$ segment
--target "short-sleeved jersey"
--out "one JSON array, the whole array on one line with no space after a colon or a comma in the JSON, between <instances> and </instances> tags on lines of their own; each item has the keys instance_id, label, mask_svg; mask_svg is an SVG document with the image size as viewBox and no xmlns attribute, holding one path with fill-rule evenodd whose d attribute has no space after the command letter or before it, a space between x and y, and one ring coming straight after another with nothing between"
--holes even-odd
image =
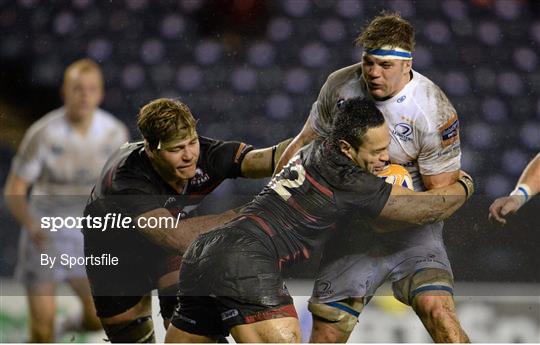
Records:
<instances>
[{"instance_id":1,"label":"short-sleeved jersey","mask_svg":"<svg viewBox=\"0 0 540 345\"><path fill-rule=\"evenodd\" d=\"M102 167L112 153L128 140L128 132L126 127L112 115L100 109L94 112L91 125L86 135L82 135L74 129L66 118L64 107L52 111L31 126L26 133L13 162L11 173L27 181L33 185L30 201L31 206L36 212L48 215L81 215L87 197L96 181ZM63 196L68 196L62 201Z\"/></svg>"},{"instance_id":2,"label":"short-sleeved jersey","mask_svg":"<svg viewBox=\"0 0 540 345\"><path fill-rule=\"evenodd\" d=\"M459 170L461 155L459 137L459 122L454 108L442 90L430 80L416 71L411 71L412 78L400 92L391 98L383 101L374 100L378 109L383 113L391 134L391 141L389 152L392 163L399 164L407 168L413 179L415 190L425 190L420 175L432 175ZM362 75L361 62L333 72L328 78L311 110L309 120L312 127L319 136L324 137L328 136L332 127L332 122L336 115L338 103L349 98L363 96L371 98L367 90Z\"/></svg>"},{"instance_id":3,"label":"short-sleeved jersey","mask_svg":"<svg viewBox=\"0 0 540 345\"><path fill-rule=\"evenodd\" d=\"M160 177L153 167L144 149L144 142L126 144L112 156L106 164L91 195L85 213L94 216L103 215L116 212L134 218L153 209L166 208L173 216L183 218L193 215L196 209L205 196L213 191L224 179L240 177L242 160L252 147L240 142L224 142L200 136L200 152L197 164L195 176L189 180L181 194L176 191Z\"/></svg>"},{"instance_id":4,"label":"short-sleeved jersey","mask_svg":"<svg viewBox=\"0 0 540 345\"><path fill-rule=\"evenodd\" d=\"M331 233L330 231L341 217L362 217L375 218L380 214L390 195L391 185L374 175L364 172L329 143L317 140L306 147L293 157L280 173L274 177L258 196L242 210L242 219L246 219L257 228L263 230L267 236L263 237L263 241L276 249L280 265L285 262L309 257L313 249L321 246ZM262 231L254 231L260 235Z\"/></svg>"}]
</instances>

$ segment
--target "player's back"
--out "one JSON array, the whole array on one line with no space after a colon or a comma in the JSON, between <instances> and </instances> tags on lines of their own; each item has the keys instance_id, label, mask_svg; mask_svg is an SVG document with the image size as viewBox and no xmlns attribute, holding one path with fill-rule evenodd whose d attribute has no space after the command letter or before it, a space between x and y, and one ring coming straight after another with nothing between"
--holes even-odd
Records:
<instances>
[{"instance_id":1,"label":"player's back","mask_svg":"<svg viewBox=\"0 0 540 345\"><path fill-rule=\"evenodd\" d=\"M359 216L377 216L382 209L390 193L390 186L374 175L364 172L327 141L316 141L306 147L285 166L281 173L274 177L258 196L242 210L242 214L260 229L264 231L268 237L263 239L273 243L280 258L280 263L309 257L314 248L323 244L339 218L352 215Z\"/></svg>"}]
</instances>

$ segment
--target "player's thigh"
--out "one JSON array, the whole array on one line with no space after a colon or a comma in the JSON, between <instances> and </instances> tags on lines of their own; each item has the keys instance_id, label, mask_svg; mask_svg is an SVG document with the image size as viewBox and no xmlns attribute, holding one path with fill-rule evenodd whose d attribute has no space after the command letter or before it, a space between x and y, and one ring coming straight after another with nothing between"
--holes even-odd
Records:
<instances>
[{"instance_id":1,"label":"player's thigh","mask_svg":"<svg viewBox=\"0 0 540 345\"><path fill-rule=\"evenodd\" d=\"M174 268L174 270L166 273L159 277L157 285L158 289L158 294L160 310L160 313L163 318L165 328L167 328L174 312L174 309L177 303L178 284L179 278L179 266L178 268Z\"/></svg>"},{"instance_id":2,"label":"player's thigh","mask_svg":"<svg viewBox=\"0 0 540 345\"><path fill-rule=\"evenodd\" d=\"M310 299L310 303L325 303L339 301L352 297L368 297L373 295L378 287L383 284L389 272L380 257L370 255L369 253L360 253L341 257L325 264L320 270L316 278L312 295Z\"/></svg>"},{"instance_id":3,"label":"player's thigh","mask_svg":"<svg viewBox=\"0 0 540 345\"><path fill-rule=\"evenodd\" d=\"M230 332L236 342L247 343L298 343L302 341L301 336L299 320L293 317L282 317L284 318L279 318L255 322L256 323L237 325L230 329Z\"/></svg>"},{"instance_id":4,"label":"player's thigh","mask_svg":"<svg viewBox=\"0 0 540 345\"><path fill-rule=\"evenodd\" d=\"M217 339L207 336L190 333L178 328L171 324L167 329L165 339L165 343L215 343Z\"/></svg>"},{"instance_id":5,"label":"player's thigh","mask_svg":"<svg viewBox=\"0 0 540 345\"><path fill-rule=\"evenodd\" d=\"M423 296L420 301L424 300L427 301L427 297L432 296L443 296L445 301L448 298L452 299L454 282L452 273L446 269L438 268L429 268L421 269L414 273L409 275L402 279L393 283L394 294L397 299L406 304L415 307L418 303L419 297Z\"/></svg>"}]
</instances>

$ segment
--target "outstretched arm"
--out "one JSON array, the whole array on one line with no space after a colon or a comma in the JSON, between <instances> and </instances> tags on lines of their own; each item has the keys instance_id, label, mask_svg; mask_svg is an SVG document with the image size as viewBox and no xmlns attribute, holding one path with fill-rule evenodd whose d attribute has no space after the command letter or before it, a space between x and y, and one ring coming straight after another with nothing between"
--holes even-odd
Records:
<instances>
[{"instance_id":1,"label":"outstretched arm","mask_svg":"<svg viewBox=\"0 0 540 345\"><path fill-rule=\"evenodd\" d=\"M241 168L242 176L249 178L262 178L271 176L271 175L276 164L282 155L286 147L290 144L293 139L289 138L271 147L253 150L246 154L246 155L242 162Z\"/></svg>"},{"instance_id":2,"label":"outstretched arm","mask_svg":"<svg viewBox=\"0 0 540 345\"><path fill-rule=\"evenodd\" d=\"M286 148L275 166L274 173L275 174L279 173L282 169L293 156L304 146L308 144L315 139L317 135L313 129L310 122L310 118L308 118L303 128L299 134L294 138Z\"/></svg>"},{"instance_id":3,"label":"outstretched arm","mask_svg":"<svg viewBox=\"0 0 540 345\"><path fill-rule=\"evenodd\" d=\"M489 214L488 218L504 225L507 221L505 217L518 211L520 207L533 197L535 195L540 192L540 154L538 154L527 166L523 172L513 192L508 196L496 199L489 208Z\"/></svg>"},{"instance_id":4,"label":"outstretched arm","mask_svg":"<svg viewBox=\"0 0 540 345\"><path fill-rule=\"evenodd\" d=\"M457 211L474 192L474 186L471 178L467 175L463 175L453 184L443 187L429 190L425 192L414 192L406 188L394 185L388 200L379 216L373 224L378 231L385 232L403 229L412 226L417 226L444 220Z\"/></svg>"},{"instance_id":5,"label":"outstretched arm","mask_svg":"<svg viewBox=\"0 0 540 345\"><path fill-rule=\"evenodd\" d=\"M32 240L37 247L42 247L46 238L46 234L40 227L39 221L31 214L27 199L27 193L31 183L13 173L10 173L4 188L4 196L7 207L18 222L22 226L28 231Z\"/></svg>"},{"instance_id":6,"label":"outstretched arm","mask_svg":"<svg viewBox=\"0 0 540 345\"><path fill-rule=\"evenodd\" d=\"M151 241L158 245L169 249L177 253L183 253L194 239L199 235L207 232L233 219L237 214L237 210L231 210L215 215L208 215L180 220L174 227L176 220L167 209L161 208L146 212L137 217L137 224L152 224L152 222L145 221L149 218L153 218L160 219L160 224L166 224L166 226L156 228L147 226L138 228L141 233ZM138 220L143 217L143 220Z\"/></svg>"}]
</instances>

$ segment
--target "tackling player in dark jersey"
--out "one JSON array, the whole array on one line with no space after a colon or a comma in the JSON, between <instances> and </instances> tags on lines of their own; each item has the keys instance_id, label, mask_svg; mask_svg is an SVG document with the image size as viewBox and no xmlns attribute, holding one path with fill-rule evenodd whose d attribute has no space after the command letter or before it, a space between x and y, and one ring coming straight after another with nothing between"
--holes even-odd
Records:
<instances>
[{"instance_id":1,"label":"tackling player in dark jersey","mask_svg":"<svg viewBox=\"0 0 540 345\"><path fill-rule=\"evenodd\" d=\"M187 106L178 101L167 99L158 99L144 106L138 115L138 125L145 142L126 144L106 163L85 210L85 215L101 220L102 224L96 227L94 222L86 224L84 231L86 257L108 255L119 258L116 265L98 266L87 263L87 270L98 315L111 342L154 342L154 335L151 314L151 301L150 292L154 289L159 289L161 313L167 325L176 303L176 286L181 258L177 254L183 251L195 236L232 218L236 212L230 211L220 215L193 218L177 221L193 215L200 202L226 178L247 177L254 178L270 176L276 158L276 152L286 147L285 142L277 147L255 150L251 146L238 142L224 142L198 136L195 129L196 122ZM104 221L113 217L132 218L128 225L115 221L113 227Z\"/></svg>"},{"instance_id":2,"label":"tackling player in dark jersey","mask_svg":"<svg viewBox=\"0 0 540 345\"><path fill-rule=\"evenodd\" d=\"M473 191L472 182L468 176L462 176L459 181L447 187L420 193L389 184L372 174L388 160L389 133L382 114L371 101L355 98L342 103L330 139L312 143L301 151L289 163L240 214L235 220L211 232L202 235L190 245L183 258L179 287L179 303L167 332L166 342L211 342L230 332L237 342L299 342L301 338L297 316L292 301L281 276L281 266L308 259L314 247L322 245L327 236L340 236L331 231L335 222L341 217L351 216L419 224L441 220L449 216L459 208ZM412 196L423 195L412 208L406 207Z\"/></svg>"}]
</instances>

